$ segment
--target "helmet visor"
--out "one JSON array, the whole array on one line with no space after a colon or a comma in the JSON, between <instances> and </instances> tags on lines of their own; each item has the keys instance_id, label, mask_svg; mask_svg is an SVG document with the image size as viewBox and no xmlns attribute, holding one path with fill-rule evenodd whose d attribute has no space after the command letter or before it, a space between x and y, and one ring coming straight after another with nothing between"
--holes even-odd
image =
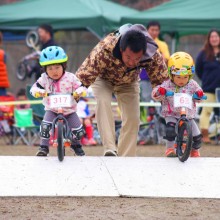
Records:
<instances>
[{"instance_id":1,"label":"helmet visor","mask_svg":"<svg viewBox=\"0 0 220 220\"><path fill-rule=\"evenodd\" d=\"M175 66L171 66L169 69L170 74L182 76L191 75L194 73L193 68L188 66L184 66L180 68L176 68Z\"/></svg>"}]
</instances>

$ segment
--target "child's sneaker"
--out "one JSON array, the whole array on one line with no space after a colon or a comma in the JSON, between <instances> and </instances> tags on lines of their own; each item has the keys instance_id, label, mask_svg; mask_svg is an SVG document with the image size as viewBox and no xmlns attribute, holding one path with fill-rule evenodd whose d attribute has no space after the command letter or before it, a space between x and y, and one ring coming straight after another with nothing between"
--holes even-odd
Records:
<instances>
[{"instance_id":1,"label":"child's sneaker","mask_svg":"<svg viewBox=\"0 0 220 220\"><path fill-rule=\"evenodd\" d=\"M88 143L88 139L86 137L82 137L81 140L81 144L85 146L90 145Z\"/></svg>"},{"instance_id":2,"label":"child's sneaker","mask_svg":"<svg viewBox=\"0 0 220 220\"><path fill-rule=\"evenodd\" d=\"M81 144L85 146L93 146L97 145L97 142L92 138L88 139L84 137L82 137L81 140Z\"/></svg>"},{"instance_id":3,"label":"child's sneaker","mask_svg":"<svg viewBox=\"0 0 220 220\"><path fill-rule=\"evenodd\" d=\"M75 153L77 156L84 156L85 154L85 152L83 150L81 145L79 144L73 145L72 143L71 148Z\"/></svg>"},{"instance_id":4,"label":"child's sneaker","mask_svg":"<svg viewBox=\"0 0 220 220\"><path fill-rule=\"evenodd\" d=\"M176 152L174 148L167 148L165 153L166 157L176 157L176 155L177 157Z\"/></svg>"},{"instance_id":5,"label":"child's sneaker","mask_svg":"<svg viewBox=\"0 0 220 220\"><path fill-rule=\"evenodd\" d=\"M49 147L47 146L41 145L37 153L36 152L36 156L47 156L49 153Z\"/></svg>"},{"instance_id":6,"label":"child's sneaker","mask_svg":"<svg viewBox=\"0 0 220 220\"><path fill-rule=\"evenodd\" d=\"M90 139L88 139L88 145L91 146L96 146L97 144L97 142L92 138Z\"/></svg>"},{"instance_id":7,"label":"child's sneaker","mask_svg":"<svg viewBox=\"0 0 220 220\"><path fill-rule=\"evenodd\" d=\"M190 155L192 157L200 157L200 153L198 149L192 149Z\"/></svg>"}]
</instances>

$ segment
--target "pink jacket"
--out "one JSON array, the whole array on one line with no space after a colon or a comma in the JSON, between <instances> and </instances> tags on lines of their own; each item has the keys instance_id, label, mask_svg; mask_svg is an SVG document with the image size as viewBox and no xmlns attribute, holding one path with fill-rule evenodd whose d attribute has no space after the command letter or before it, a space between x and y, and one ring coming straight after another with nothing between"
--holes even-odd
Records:
<instances>
[{"instance_id":1,"label":"pink jacket","mask_svg":"<svg viewBox=\"0 0 220 220\"><path fill-rule=\"evenodd\" d=\"M37 81L32 87L30 91L30 92L34 97L36 93L37 92L43 92L43 90L44 90L48 93L55 94L65 94L72 93L78 88L81 86L81 82L78 79L74 74L69 72L65 72L63 76L57 81L55 81L48 77L47 73L43 73L39 79ZM71 107L65 108L64 109L64 114L67 115L77 111L77 104L75 100L73 100L72 105ZM51 109L49 103L50 97L46 97L44 98L43 99L43 105L45 106L45 110L50 110L56 113L58 113L58 109L56 108ZM37 85L37 83L44 88L44 89L39 88Z\"/></svg>"},{"instance_id":2,"label":"pink jacket","mask_svg":"<svg viewBox=\"0 0 220 220\"><path fill-rule=\"evenodd\" d=\"M195 80L191 79L187 85L183 87L177 87L170 79L168 80L163 82L162 84L155 87L152 92L152 98L155 99L156 93L159 87L163 87L164 88L168 91L171 91L179 93L186 93L190 95L192 95L196 92L203 89L201 89L201 88ZM162 110L161 113L163 117L171 116L172 117L179 118L180 116L180 109L178 108L174 108L174 105L173 96L168 97L164 96L161 102L162 106ZM196 113L196 102L193 98L193 107L192 109L188 109L187 114L187 118L191 119L195 117ZM178 91L175 90L178 89Z\"/></svg>"}]
</instances>

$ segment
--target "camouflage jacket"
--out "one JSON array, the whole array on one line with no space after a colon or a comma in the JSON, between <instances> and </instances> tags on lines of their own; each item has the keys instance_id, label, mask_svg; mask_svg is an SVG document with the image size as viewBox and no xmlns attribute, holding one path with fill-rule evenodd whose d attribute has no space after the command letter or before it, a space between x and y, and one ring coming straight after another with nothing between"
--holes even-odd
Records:
<instances>
[{"instance_id":1,"label":"camouflage jacket","mask_svg":"<svg viewBox=\"0 0 220 220\"><path fill-rule=\"evenodd\" d=\"M138 66L134 68L130 69L126 67L122 61L119 43L121 35L114 32L106 36L103 40L98 43L76 72L76 75L85 86L89 86L95 81L97 77L110 81L113 85L118 85L127 84L139 80L139 74L142 67L146 69L153 87L160 84L167 79L167 67L163 60L162 56L157 50L157 46L156 44L149 35L145 28L141 25L132 25L132 27L136 29L140 28L144 33L146 37L147 43L147 48L146 52L143 56Z\"/></svg>"}]
</instances>

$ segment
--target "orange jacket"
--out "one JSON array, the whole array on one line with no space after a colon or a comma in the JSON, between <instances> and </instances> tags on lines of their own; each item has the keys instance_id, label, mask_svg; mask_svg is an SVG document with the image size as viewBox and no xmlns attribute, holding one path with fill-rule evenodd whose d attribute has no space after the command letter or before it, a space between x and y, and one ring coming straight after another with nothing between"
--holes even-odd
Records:
<instances>
[{"instance_id":1,"label":"orange jacket","mask_svg":"<svg viewBox=\"0 0 220 220\"><path fill-rule=\"evenodd\" d=\"M4 60L4 56L5 56L4 50L0 49L0 88L8 88L10 85L8 78L8 74L6 65Z\"/></svg>"}]
</instances>

